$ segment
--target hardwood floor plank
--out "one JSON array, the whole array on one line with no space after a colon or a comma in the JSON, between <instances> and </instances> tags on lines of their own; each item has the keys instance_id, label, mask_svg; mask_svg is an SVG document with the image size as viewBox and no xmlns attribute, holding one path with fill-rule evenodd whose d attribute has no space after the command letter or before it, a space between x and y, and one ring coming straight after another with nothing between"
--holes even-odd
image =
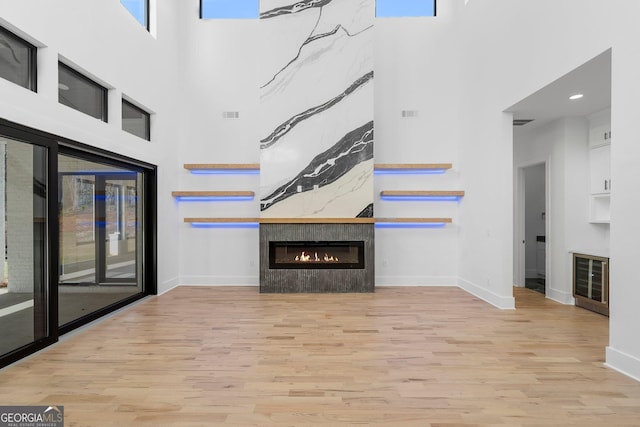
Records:
<instances>
[{"instance_id":1,"label":"hardwood floor plank","mask_svg":"<svg viewBox=\"0 0 640 427\"><path fill-rule=\"evenodd\" d=\"M152 298L65 339L41 353L0 371L0 403L5 404L64 404L67 426L209 425L262 426L346 425L413 426L640 426L640 384L604 366L604 350L608 342L608 318L583 309L557 304L528 289L515 289L516 311L500 311L457 288L408 287L378 288L374 294L259 294L254 287L182 287Z\"/></svg>"}]
</instances>

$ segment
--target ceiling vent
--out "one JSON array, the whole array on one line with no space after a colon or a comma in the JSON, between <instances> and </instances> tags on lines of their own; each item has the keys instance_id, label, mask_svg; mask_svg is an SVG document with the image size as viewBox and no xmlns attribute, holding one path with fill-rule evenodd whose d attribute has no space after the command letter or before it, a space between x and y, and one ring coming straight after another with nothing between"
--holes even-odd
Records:
<instances>
[{"instance_id":1,"label":"ceiling vent","mask_svg":"<svg viewBox=\"0 0 640 427\"><path fill-rule=\"evenodd\" d=\"M222 114L223 119L238 119L239 117L239 112L237 111L224 111Z\"/></svg>"},{"instance_id":2,"label":"ceiling vent","mask_svg":"<svg viewBox=\"0 0 640 427\"><path fill-rule=\"evenodd\" d=\"M401 110L401 117L406 118L411 118L418 117L418 110Z\"/></svg>"},{"instance_id":3,"label":"ceiling vent","mask_svg":"<svg viewBox=\"0 0 640 427\"><path fill-rule=\"evenodd\" d=\"M533 121L535 119L514 119L513 122L513 126L523 126Z\"/></svg>"}]
</instances>

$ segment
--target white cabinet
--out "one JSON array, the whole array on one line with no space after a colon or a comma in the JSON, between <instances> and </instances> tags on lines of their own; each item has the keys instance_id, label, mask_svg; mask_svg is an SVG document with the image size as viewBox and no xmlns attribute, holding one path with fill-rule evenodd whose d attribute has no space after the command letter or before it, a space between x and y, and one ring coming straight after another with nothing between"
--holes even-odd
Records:
<instances>
[{"instance_id":1,"label":"white cabinet","mask_svg":"<svg viewBox=\"0 0 640 427\"><path fill-rule=\"evenodd\" d=\"M611 176L611 163L610 159L611 141L611 131L610 108L593 114L589 118L589 170L590 184L589 191L590 195L589 206L589 221L592 223L603 223L605 224L610 222L610 194L612 185Z\"/></svg>"},{"instance_id":2,"label":"white cabinet","mask_svg":"<svg viewBox=\"0 0 640 427\"><path fill-rule=\"evenodd\" d=\"M611 185L611 181L610 174L611 170L610 161L610 144L595 147L590 149L590 154L589 158L590 162L590 194L603 194L610 193Z\"/></svg>"},{"instance_id":3,"label":"white cabinet","mask_svg":"<svg viewBox=\"0 0 640 427\"><path fill-rule=\"evenodd\" d=\"M602 125L591 127L589 133L589 143L590 147L594 147L605 144L610 144L611 140L611 128L609 124L604 124L606 125Z\"/></svg>"},{"instance_id":4,"label":"white cabinet","mask_svg":"<svg viewBox=\"0 0 640 427\"><path fill-rule=\"evenodd\" d=\"M611 113L611 109L607 109L593 114L588 117L589 123L589 147L596 147L602 145L611 143L611 121L610 117Z\"/></svg>"}]
</instances>

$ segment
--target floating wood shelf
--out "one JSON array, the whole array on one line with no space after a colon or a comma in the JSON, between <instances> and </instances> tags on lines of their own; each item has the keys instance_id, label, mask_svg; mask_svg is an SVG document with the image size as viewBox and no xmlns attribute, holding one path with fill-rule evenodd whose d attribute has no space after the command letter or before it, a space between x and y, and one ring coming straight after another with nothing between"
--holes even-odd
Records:
<instances>
[{"instance_id":1,"label":"floating wood shelf","mask_svg":"<svg viewBox=\"0 0 640 427\"><path fill-rule=\"evenodd\" d=\"M211 198L220 197L254 197L256 192L250 191L175 191L171 193L173 197L213 197Z\"/></svg>"},{"instance_id":2,"label":"floating wood shelf","mask_svg":"<svg viewBox=\"0 0 640 427\"><path fill-rule=\"evenodd\" d=\"M191 171L214 170L219 170L223 171L228 170L260 170L260 163L241 163L237 164L231 163L223 163L221 164L184 164L184 168Z\"/></svg>"},{"instance_id":3,"label":"floating wood shelf","mask_svg":"<svg viewBox=\"0 0 640 427\"><path fill-rule=\"evenodd\" d=\"M452 218L376 218L375 221L377 223L396 223L400 224L405 223L452 223Z\"/></svg>"},{"instance_id":4,"label":"floating wood shelf","mask_svg":"<svg viewBox=\"0 0 640 427\"><path fill-rule=\"evenodd\" d=\"M375 164L374 167L375 170L395 170L400 171L423 170L447 170L452 168L452 163L408 163L406 164Z\"/></svg>"},{"instance_id":5,"label":"floating wood shelf","mask_svg":"<svg viewBox=\"0 0 640 427\"><path fill-rule=\"evenodd\" d=\"M381 197L463 197L465 193L464 191L405 191L388 190L379 192Z\"/></svg>"},{"instance_id":6,"label":"floating wood shelf","mask_svg":"<svg viewBox=\"0 0 640 427\"><path fill-rule=\"evenodd\" d=\"M307 223L310 224L333 223L374 223L374 218L260 218L260 224L303 224Z\"/></svg>"}]
</instances>

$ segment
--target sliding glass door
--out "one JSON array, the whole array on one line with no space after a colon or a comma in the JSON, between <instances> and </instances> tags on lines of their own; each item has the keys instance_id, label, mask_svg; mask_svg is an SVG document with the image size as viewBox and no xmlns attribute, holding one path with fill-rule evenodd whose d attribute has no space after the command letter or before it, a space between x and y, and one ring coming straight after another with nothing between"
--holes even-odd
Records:
<instances>
[{"instance_id":1,"label":"sliding glass door","mask_svg":"<svg viewBox=\"0 0 640 427\"><path fill-rule=\"evenodd\" d=\"M56 342L59 336L156 291L156 233L155 229L156 171L155 166L0 119L0 368Z\"/></svg>"},{"instance_id":2,"label":"sliding glass door","mask_svg":"<svg viewBox=\"0 0 640 427\"><path fill-rule=\"evenodd\" d=\"M63 325L105 307L142 292L143 240L143 173L131 168L60 154L58 158L59 171L60 241L59 324Z\"/></svg>"},{"instance_id":3,"label":"sliding glass door","mask_svg":"<svg viewBox=\"0 0 640 427\"><path fill-rule=\"evenodd\" d=\"M47 289L46 270L47 248L46 244L47 228L47 202L48 192L46 163L48 150L44 147L0 136L0 333L0 355L4 354L47 337L49 329L48 318L49 299Z\"/></svg>"}]
</instances>

